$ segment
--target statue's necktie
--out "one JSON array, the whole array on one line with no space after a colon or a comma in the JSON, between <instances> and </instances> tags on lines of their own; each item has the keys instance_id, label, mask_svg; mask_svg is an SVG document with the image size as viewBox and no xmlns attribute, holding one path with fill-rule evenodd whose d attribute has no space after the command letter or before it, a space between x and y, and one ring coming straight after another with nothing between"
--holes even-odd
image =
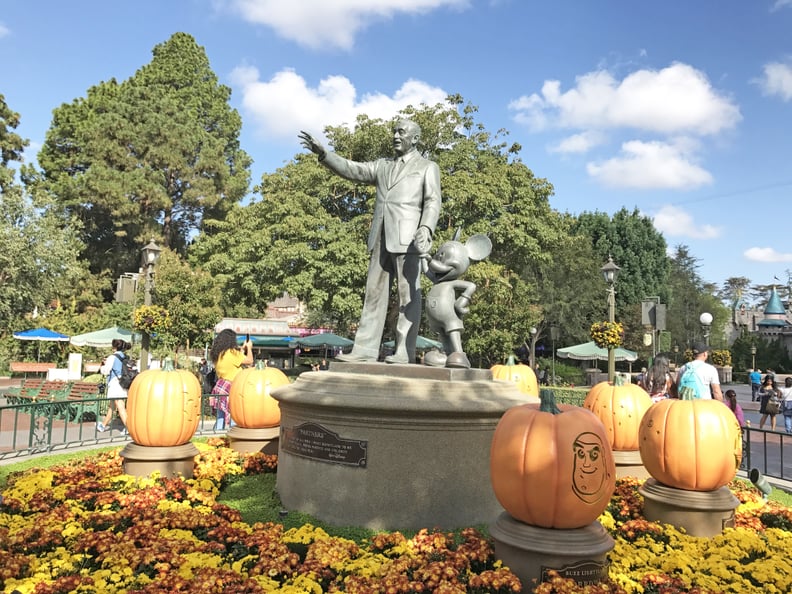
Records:
<instances>
[{"instance_id":1,"label":"statue's necktie","mask_svg":"<svg viewBox=\"0 0 792 594\"><path fill-rule=\"evenodd\" d=\"M404 161L401 157L394 162L391 174L391 178L390 180L392 186L395 182L404 165Z\"/></svg>"}]
</instances>

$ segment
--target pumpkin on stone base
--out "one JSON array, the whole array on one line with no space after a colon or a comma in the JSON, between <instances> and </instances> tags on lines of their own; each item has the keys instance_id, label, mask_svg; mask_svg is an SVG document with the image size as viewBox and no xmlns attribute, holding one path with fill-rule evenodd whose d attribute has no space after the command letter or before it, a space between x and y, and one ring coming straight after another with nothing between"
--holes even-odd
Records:
<instances>
[{"instance_id":1,"label":"pumpkin on stone base","mask_svg":"<svg viewBox=\"0 0 792 594\"><path fill-rule=\"evenodd\" d=\"M519 391L533 397L539 397L539 390L537 378L535 372L527 365L515 362L515 357L510 354L505 365L501 364L497 364L491 367L493 379L498 380L504 380L514 383Z\"/></svg>"},{"instance_id":2,"label":"pumpkin on stone base","mask_svg":"<svg viewBox=\"0 0 792 594\"><path fill-rule=\"evenodd\" d=\"M625 384L622 376L616 376L614 383L606 382L601 382L593 386L589 391L584 401L583 406L591 411L598 417L605 427L608 437L608 441L614 451L635 451L639 449L639 443L638 432L642 418L652 404L649 394L642 388L635 384Z\"/></svg>"},{"instance_id":3,"label":"pumpkin on stone base","mask_svg":"<svg viewBox=\"0 0 792 594\"><path fill-rule=\"evenodd\" d=\"M166 359L162 369L149 369L138 374L130 386L126 403L127 417L127 429L134 442L139 445L159 447L178 446L189 442L198 427L201 402L201 385L196 376L190 371L174 368L172 360Z\"/></svg>"},{"instance_id":4,"label":"pumpkin on stone base","mask_svg":"<svg viewBox=\"0 0 792 594\"><path fill-rule=\"evenodd\" d=\"M720 401L709 399L665 399L653 404L645 414L639 428L640 453L643 464L651 476L666 486L691 491L714 491L728 484L735 476L742 457L742 438L739 424L731 410Z\"/></svg>"},{"instance_id":5,"label":"pumpkin on stone base","mask_svg":"<svg viewBox=\"0 0 792 594\"><path fill-rule=\"evenodd\" d=\"M255 367L246 368L238 372L232 383L229 395L229 406L231 417L238 426L244 428L267 428L279 425L281 417L280 413L279 402L271 396L271 391L276 388L290 383L288 377L279 369L268 367L260 360Z\"/></svg>"},{"instance_id":6,"label":"pumpkin on stone base","mask_svg":"<svg viewBox=\"0 0 792 594\"><path fill-rule=\"evenodd\" d=\"M613 454L603 425L592 412L584 408L565 404L556 405L552 390L543 389L540 393L541 402L516 406L507 410L496 427L491 445L490 472L493 490L502 507L516 520L542 528L573 529L588 526L605 510L615 489L616 474Z\"/></svg>"}]
</instances>

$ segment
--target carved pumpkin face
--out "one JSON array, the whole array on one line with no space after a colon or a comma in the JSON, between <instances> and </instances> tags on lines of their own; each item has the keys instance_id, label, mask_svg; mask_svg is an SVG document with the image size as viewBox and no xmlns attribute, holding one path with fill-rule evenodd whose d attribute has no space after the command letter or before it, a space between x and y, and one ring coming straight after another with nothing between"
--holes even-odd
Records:
<instances>
[{"instance_id":1,"label":"carved pumpkin face","mask_svg":"<svg viewBox=\"0 0 792 594\"><path fill-rule=\"evenodd\" d=\"M498 500L507 512L517 520L540 527L563 529L582 528L593 522L606 509L615 488L615 463L603 426L593 413L583 408L565 404L557 405L557 413L541 411L541 404L527 404L510 408L502 417L495 430L491 448L490 469L492 486Z\"/></svg>"},{"instance_id":2,"label":"carved pumpkin face","mask_svg":"<svg viewBox=\"0 0 792 594\"><path fill-rule=\"evenodd\" d=\"M671 487L694 491L712 491L726 485L734 478L742 457L742 441L740 427L733 413L721 401L706 399L685 400L667 399L653 404L645 414L639 429L640 453L643 464L651 476L661 483Z\"/></svg>"},{"instance_id":3,"label":"carved pumpkin face","mask_svg":"<svg viewBox=\"0 0 792 594\"><path fill-rule=\"evenodd\" d=\"M586 397L583 406L591 411L598 417L605 427L608 437L608 441L614 451L636 451L639 447L638 432L641 420L652 404L651 398L643 388L635 384L615 385L605 381L597 384L591 388Z\"/></svg>"},{"instance_id":4,"label":"carved pumpkin face","mask_svg":"<svg viewBox=\"0 0 792 594\"><path fill-rule=\"evenodd\" d=\"M491 367L493 379L498 380L504 380L514 383L519 391L529 396L538 397L539 393L538 381L534 372L530 367L521 363L515 363L514 356L510 356L505 365L497 364Z\"/></svg>"},{"instance_id":5,"label":"carved pumpkin face","mask_svg":"<svg viewBox=\"0 0 792 594\"><path fill-rule=\"evenodd\" d=\"M127 408L127 427L130 435L136 444L161 447L182 445L190 441L196 430L199 422L201 399L201 385L195 375L189 371L181 369L174 369L171 361L167 359L162 369L151 369L141 372L135 379L128 391Z\"/></svg>"},{"instance_id":6,"label":"carved pumpkin face","mask_svg":"<svg viewBox=\"0 0 792 594\"><path fill-rule=\"evenodd\" d=\"M587 432L579 435L573 444L574 454L573 489L579 498L588 503L594 503L602 490L607 477L607 470L605 466L605 448L599 436L593 433Z\"/></svg>"}]
</instances>

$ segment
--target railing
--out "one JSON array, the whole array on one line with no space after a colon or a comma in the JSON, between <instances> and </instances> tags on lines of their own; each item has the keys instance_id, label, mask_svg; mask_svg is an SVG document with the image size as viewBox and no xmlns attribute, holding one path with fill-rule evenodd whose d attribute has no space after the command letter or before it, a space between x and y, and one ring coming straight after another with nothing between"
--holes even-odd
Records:
<instances>
[{"instance_id":1,"label":"railing","mask_svg":"<svg viewBox=\"0 0 792 594\"><path fill-rule=\"evenodd\" d=\"M787 481L792 479L792 435L782 432L746 427L744 431L743 469L748 470L756 467L765 477L772 477Z\"/></svg>"},{"instance_id":2,"label":"railing","mask_svg":"<svg viewBox=\"0 0 792 594\"><path fill-rule=\"evenodd\" d=\"M96 421L103 417L107 409L108 400L104 397L77 400L32 402L0 406L0 460L87 446L119 443L130 440L117 420L104 432L98 432ZM196 434L224 434L225 430L215 432L213 428L215 420L208 405L209 394L202 396L201 414Z\"/></svg>"}]
</instances>

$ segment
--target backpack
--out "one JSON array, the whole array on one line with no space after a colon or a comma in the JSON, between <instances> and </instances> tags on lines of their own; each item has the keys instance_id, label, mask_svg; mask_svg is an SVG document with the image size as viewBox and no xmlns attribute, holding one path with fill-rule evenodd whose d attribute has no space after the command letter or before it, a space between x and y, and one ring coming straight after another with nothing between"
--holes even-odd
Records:
<instances>
[{"instance_id":1,"label":"backpack","mask_svg":"<svg viewBox=\"0 0 792 594\"><path fill-rule=\"evenodd\" d=\"M693 397L699 399L709 397L709 391L704 383L696 371L703 363L699 361L690 361L685 367L685 371L680 380L678 387L679 397L683 398L684 394L683 390L693 391Z\"/></svg>"},{"instance_id":2,"label":"backpack","mask_svg":"<svg viewBox=\"0 0 792 594\"><path fill-rule=\"evenodd\" d=\"M133 366L131 360L127 357L114 354L121 362L122 366L121 373L118 377L120 386L125 390L128 390L138 373L138 372Z\"/></svg>"}]
</instances>

